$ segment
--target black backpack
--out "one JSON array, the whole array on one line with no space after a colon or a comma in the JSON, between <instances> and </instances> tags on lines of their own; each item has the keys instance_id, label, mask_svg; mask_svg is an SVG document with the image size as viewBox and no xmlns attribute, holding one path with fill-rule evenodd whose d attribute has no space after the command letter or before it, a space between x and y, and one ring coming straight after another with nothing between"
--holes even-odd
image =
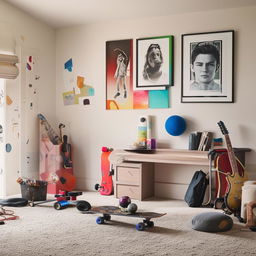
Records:
<instances>
[{"instance_id":1,"label":"black backpack","mask_svg":"<svg viewBox=\"0 0 256 256\"><path fill-rule=\"evenodd\" d=\"M185 195L184 199L187 203L189 207L199 207L202 205L206 189L208 184L209 184L207 176L202 170L195 172L187 190Z\"/></svg>"}]
</instances>

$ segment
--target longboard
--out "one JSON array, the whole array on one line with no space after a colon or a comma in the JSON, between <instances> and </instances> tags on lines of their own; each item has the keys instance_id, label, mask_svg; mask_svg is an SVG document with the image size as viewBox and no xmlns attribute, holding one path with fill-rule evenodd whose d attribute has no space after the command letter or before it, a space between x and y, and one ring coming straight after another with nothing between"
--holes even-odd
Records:
<instances>
[{"instance_id":1,"label":"longboard","mask_svg":"<svg viewBox=\"0 0 256 256\"><path fill-rule=\"evenodd\" d=\"M161 217L165 215L166 215L166 213L146 212L141 212L131 213L123 211L118 207L114 206L101 206L97 207L92 207L90 210L86 211L81 211L82 213L101 214L103 215L99 217L97 217L96 222L98 224L102 224L106 221L112 220L111 219L111 215L122 216L136 218L142 218L144 222L140 222L136 224L136 230L141 231L142 231L147 227L154 227L154 222L150 219L157 218Z\"/></svg>"}]
</instances>

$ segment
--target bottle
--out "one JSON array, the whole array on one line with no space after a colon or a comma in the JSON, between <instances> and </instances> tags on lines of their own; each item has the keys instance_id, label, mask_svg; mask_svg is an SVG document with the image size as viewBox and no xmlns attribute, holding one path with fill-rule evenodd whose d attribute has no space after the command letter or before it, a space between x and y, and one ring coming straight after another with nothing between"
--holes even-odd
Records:
<instances>
[{"instance_id":1,"label":"bottle","mask_svg":"<svg viewBox=\"0 0 256 256\"><path fill-rule=\"evenodd\" d=\"M142 147L146 148L147 144L147 118L145 116L141 116L143 117L140 117L139 121L138 132L138 143L140 147Z\"/></svg>"}]
</instances>

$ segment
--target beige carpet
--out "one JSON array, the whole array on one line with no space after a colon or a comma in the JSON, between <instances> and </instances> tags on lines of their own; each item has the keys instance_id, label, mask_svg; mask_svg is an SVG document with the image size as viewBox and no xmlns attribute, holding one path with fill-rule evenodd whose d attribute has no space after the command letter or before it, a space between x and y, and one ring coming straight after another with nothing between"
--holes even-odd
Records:
<instances>
[{"instance_id":1,"label":"beige carpet","mask_svg":"<svg viewBox=\"0 0 256 256\"><path fill-rule=\"evenodd\" d=\"M144 231L136 231L135 225L141 219L113 216L111 221L103 225L99 225L95 223L96 215L81 214L75 207L57 211L52 207L53 203L44 204L40 206L32 207L13 208L5 207L13 210L20 218L17 220L6 221L6 224L0 226L0 256L13 256L17 255L32 256L45 255L49 256L58 255L68 256L75 255L167 255L183 256L190 255L223 255L256 255L256 232L252 232L244 229L244 225L239 223L235 218L235 224L232 230L224 233L210 233L200 232L192 230L190 224L192 217L199 213L206 211L217 211L210 208L188 208L185 202L172 200L160 200L153 199L141 202L133 200L138 206L140 211L154 211L168 214L155 220L155 228ZM117 205L119 200L112 196L102 196L95 192L86 192L78 198L89 201L93 205Z\"/></svg>"}]
</instances>

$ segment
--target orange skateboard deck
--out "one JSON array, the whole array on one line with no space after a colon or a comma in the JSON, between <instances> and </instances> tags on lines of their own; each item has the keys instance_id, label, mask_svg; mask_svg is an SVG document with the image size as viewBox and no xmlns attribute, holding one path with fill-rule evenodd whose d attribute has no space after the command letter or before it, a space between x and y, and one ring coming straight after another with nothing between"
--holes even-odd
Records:
<instances>
[{"instance_id":1,"label":"orange skateboard deck","mask_svg":"<svg viewBox=\"0 0 256 256\"><path fill-rule=\"evenodd\" d=\"M101 162L101 168L102 178L100 186L99 184L97 184L95 185L95 189L99 191L101 195L109 195L113 194L113 188L112 171L110 167L109 155L110 155L113 149L108 148L106 147L102 147Z\"/></svg>"}]
</instances>

